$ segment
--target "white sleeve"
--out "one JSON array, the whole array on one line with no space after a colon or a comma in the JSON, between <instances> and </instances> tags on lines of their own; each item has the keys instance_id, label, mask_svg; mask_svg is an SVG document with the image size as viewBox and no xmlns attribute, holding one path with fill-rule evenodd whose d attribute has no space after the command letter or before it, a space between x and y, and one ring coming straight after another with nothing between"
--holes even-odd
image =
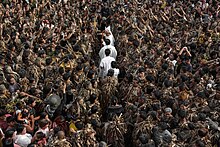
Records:
<instances>
[{"instance_id":1,"label":"white sleeve","mask_svg":"<svg viewBox=\"0 0 220 147\"><path fill-rule=\"evenodd\" d=\"M3 137L1 138L0 139L4 138L4 134L1 128L0 129L0 135L1 133Z\"/></svg>"},{"instance_id":2,"label":"white sleeve","mask_svg":"<svg viewBox=\"0 0 220 147\"><path fill-rule=\"evenodd\" d=\"M103 64L102 59L99 66L99 67L103 68L104 66L104 62Z\"/></svg>"},{"instance_id":3,"label":"white sleeve","mask_svg":"<svg viewBox=\"0 0 220 147\"><path fill-rule=\"evenodd\" d=\"M102 44L104 47L106 45L105 41L103 41Z\"/></svg>"}]
</instances>

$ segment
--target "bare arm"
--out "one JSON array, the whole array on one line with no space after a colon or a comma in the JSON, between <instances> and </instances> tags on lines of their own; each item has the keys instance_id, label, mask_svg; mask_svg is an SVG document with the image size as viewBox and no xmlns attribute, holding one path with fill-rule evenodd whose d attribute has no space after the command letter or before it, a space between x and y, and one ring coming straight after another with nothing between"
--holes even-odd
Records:
<instances>
[{"instance_id":1,"label":"bare arm","mask_svg":"<svg viewBox=\"0 0 220 147\"><path fill-rule=\"evenodd\" d=\"M186 50L186 51L189 57L190 56L191 57L192 56L187 47Z\"/></svg>"}]
</instances>

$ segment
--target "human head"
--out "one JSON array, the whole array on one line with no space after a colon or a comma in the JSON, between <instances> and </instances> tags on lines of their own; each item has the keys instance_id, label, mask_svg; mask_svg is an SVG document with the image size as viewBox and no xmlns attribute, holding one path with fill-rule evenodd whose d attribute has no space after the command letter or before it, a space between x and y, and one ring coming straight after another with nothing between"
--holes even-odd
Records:
<instances>
[{"instance_id":1,"label":"human head","mask_svg":"<svg viewBox=\"0 0 220 147\"><path fill-rule=\"evenodd\" d=\"M48 118L48 114L46 112L42 112L40 115L40 119L47 119Z\"/></svg>"},{"instance_id":2,"label":"human head","mask_svg":"<svg viewBox=\"0 0 220 147\"><path fill-rule=\"evenodd\" d=\"M15 84L16 82L14 77L11 77L9 81L11 85Z\"/></svg>"},{"instance_id":3,"label":"human head","mask_svg":"<svg viewBox=\"0 0 220 147\"><path fill-rule=\"evenodd\" d=\"M145 77L145 70L142 66L141 69L140 67L138 71L139 73L140 78L141 77Z\"/></svg>"},{"instance_id":4,"label":"human head","mask_svg":"<svg viewBox=\"0 0 220 147\"><path fill-rule=\"evenodd\" d=\"M106 142L102 141L99 143L99 147L107 147L108 146Z\"/></svg>"},{"instance_id":5,"label":"human head","mask_svg":"<svg viewBox=\"0 0 220 147\"><path fill-rule=\"evenodd\" d=\"M172 111L173 110L169 107L165 108L165 114L167 115L171 115Z\"/></svg>"},{"instance_id":6,"label":"human head","mask_svg":"<svg viewBox=\"0 0 220 147\"><path fill-rule=\"evenodd\" d=\"M28 105L32 107L34 107L36 104L36 102L34 98L29 97L27 102L27 106Z\"/></svg>"},{"instance_id":7,"label":"human head","mask_svg":"<svg viewBox=\"0 0 220 147\"><path fill-rule=\"evenodd\" d=\"M11 126L13 126L15 123L15 117L11 116L9 116L6 118L6 122Z\"/></svg>"},{"instance_id":8,"label":"human head","mask_svg":"<svg viewBox=\"0 0 220 147\"><path fill-rule=\"evenodd\" d=\"M40 141L41 140L44 138L46 138L45 134L44 133L40 131L41 132L37 132L36 135L36 140Z\"/></svg>"},{"instance_id":9,"label":"human head","mask_svg":"<svg viewBox=\"0 0 220 147\"><path fill-rule=\"evenodd\" d=\"M18 124L17 129L17 134L26 134L26 127L22 124Z\"/></svg>"},{"instance_id":10,"label":"human head","mask_svg":"<svg viewBox=\"0 0 220 147\"><path fill-rule=\"evenodd\" d=\"M112 77L114 74L114 70L113 69L109 69L107 75L108 76Z\"/></svg>"},{"instance_id":11,"label":"human head","mask_svg":"<svg viewBox=\"0 0 220 147\"><path fill-rule=\"evenodd\" d=\"M5 85L1 84L3 85L0 85L0 94L5 94L6 90L6 89Z\"/></svg>"},{"instance_id":12,"label":"human head","mask_svg":"<svg viewBox=\"0 0 220 147\"><path fill-rule=\"evenodd\" d=\"M109 56L111 52L110 49L106 49L105 51L105 55L108 56Z\"/></svg>"},{"instance_id":13,"label":"human head","mask_svg":"<svg viewBox=\"0 0 220 147\"><path fill-rule=\"evenodd\" d=\"M105 39L105 41L106 45L110 45L110 40L109 39Z\"/></svg>"},{"instance_id":14,"label":"human head","mask_svg":"<svg viewBox=\"0 0 220 147\"><path fill-rule=\"evenodd\" d=\"M117 68L117 64L116 61L112 61L111 64L112 69L113 68Z\"/></svg>"},{"instance_id":15,"label":"human head","mask_svg":"<svg viewBox=\"0 0 220 147\"><path fill-rule=\"evenodd\" d=\"M45 119L41 119L39 122L39 127L42 129L46 129L44 128L48 127L49 122L47 122L49 121Z\"/></svg>"},{"instance_id":16,"label":"human head","mask_svg":"<svg viewBox=\"0 0 220 147\"><path fill-rule=\"evenodd\" d=\"M15 129L11 128L13 129L10 129L6 130L5 135L6 140L7 139L10 138L14 139L16 134L15 133Z\"/></svg>"},{"instance_id":17,"label":"human head","mask_svg":"<svg viewBox=\"0 0 220 147\"><path fill-rule=\"evenodd\" d=\"M56 134L58 135L58 139L60 139L60 140L65 138L65 134L64 131L60 131Z\"/></svg>"}]
</instances>

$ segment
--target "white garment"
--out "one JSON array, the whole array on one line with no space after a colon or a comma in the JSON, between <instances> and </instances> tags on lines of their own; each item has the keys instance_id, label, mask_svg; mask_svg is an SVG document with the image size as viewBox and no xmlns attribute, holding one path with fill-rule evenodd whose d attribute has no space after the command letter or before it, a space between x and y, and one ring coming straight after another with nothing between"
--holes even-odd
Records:
<instances>
[{"instance_id":1,"label":"white garment","mask_svg":"<svg viewBox=\"0 0 220 147\"><path fill-rule=\"evenodd\" d=\"M47 126L47 128L43 130L44 129L39 128L39 130L35 133L40 132L44 133L46 137L49 137L49 128Z\"/></svg>"},{"instance_id":2,"label":"white garment","mask_svg":"<svg viewBox=\"0 0 220 147\"><path fill-rule=\"evenodd\" d=\"M101 60L105 57L106 57L105 52L106 49L110 49L110 56L114 58L115 60L117 56L117 51L114 46L110 45L105 45L104 48L103 46L99 52L99 56Z\"/></svg>"},{"instance_id":3,"label":"white garment","mask_svg":"<svg viewBox=\"0 0 220 147\"><path fill-rule=\"evenodd\" d=\"M22 147L27 147L31 142L32 136L29 134L27 133L23 135L17 135L16 138L15 143Z\"/></svg>"},{"instance_id":4,"label":"white garment","mask_svg":"<svg viewBox=\"0 0 220 147\"><path fill-rule=\"evenodd\" d=\"M105 33L104 37L105 35L105 39L109 39L110 41L110 45L114 46L114 44L115 40L110 28L110 26L109 26L106 28L104 29L110 33L111 34L107 36ZM105 47L106 43L103 41L104 42L102 43Z\"/></svg>"},{"instance_id":5,"label":"white garment","mask_svg":"<svg viewBox=\"0 0 220 147\"><path fill-rule=\"evenodd\" d=\"M169 62L170 62L174 65L172 66L175 66L177 62L176 60L172 60L172 62L169 58L165 59Z\"/></svg>"},{"instance_id":6,"label":"white garment","mask_svg":"<svg viewBox=\"0 0 220 147\"><path fill-rule=\"evenodd\" d=\"M17 115L23 111L20 110L16 110L16 115Z\"/></svg>"},{"instance_id":7,"label":"white garment","mask_svg":"<svg viewBox=\"0 0 220 147\"><path fill-rule=\"evenodd\" d=\"M114 76L117 78L120 72L119 69L115 68L111 68L114 70Z\"/></svg>"},{"instance_id":8,"label":"white garment","mask_svg":"<svg viewBox=\"0 0 220 147\"><path fill-rule=\"evenodd\" d=\"M99 76L103 78L105 76L107 76L108 70L111 69L111 62L116 60L112 57L108 56L106 57L105 57L101 60L100 64L99 68L100 66L100 71Z\"/></svg>"}]
</instances>

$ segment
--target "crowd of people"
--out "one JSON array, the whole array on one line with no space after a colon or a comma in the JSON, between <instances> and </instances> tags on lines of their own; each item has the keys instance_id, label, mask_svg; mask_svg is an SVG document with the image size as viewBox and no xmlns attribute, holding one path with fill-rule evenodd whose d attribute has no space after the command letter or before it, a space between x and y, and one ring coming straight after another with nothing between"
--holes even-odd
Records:
<instances>
[{"instance_id":1,"label":"crowd of people","mask_svg":"<svg viewBox=\"0 0 220 147\"><path fill-rule=\"evenodd\" d=\"M0 114L0 147L97 147L183 147L220 147L220 108L220 68L219 64L220 50L220 0L214 0L81 0L3 0L0 4Z\"/></svg>"}]
</instances>

